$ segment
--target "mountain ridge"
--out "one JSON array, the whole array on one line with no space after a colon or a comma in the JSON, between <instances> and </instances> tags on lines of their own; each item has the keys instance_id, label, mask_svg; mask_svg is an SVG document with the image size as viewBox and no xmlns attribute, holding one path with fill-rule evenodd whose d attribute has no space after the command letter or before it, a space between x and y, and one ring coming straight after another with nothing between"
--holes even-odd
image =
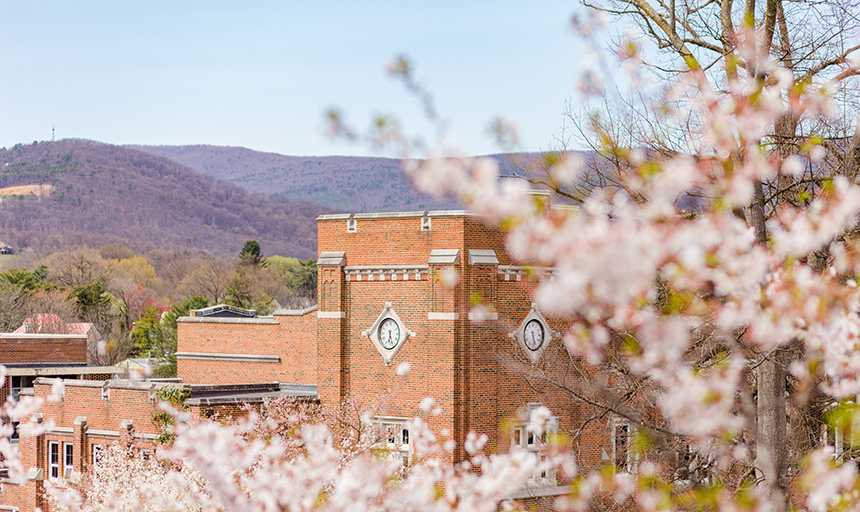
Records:
<instances>
[{"instance_id":1,"label":"mountain ridge","mask_svg":"<svg viewBox=\"0 0 860 512\"><path fill-rule=\"evenodd\" d=\"M55 142L38 142L0 150L0 188L24 185L51 185L53 191L41 197L23 194L7 196L0 204L0 236L13 247L43 252L73 243L96 246L126 240L131 246L170 247L205 251L223 258L235 257L245 240L258 239L266 254L308 258L316 255L316 216L337 210L310 203L252 193L240 187L205 175L177 162L136 149L80 139L66 139Z\"/></svg>"},{"instance_id":2,"label":"mountain ridge","mask_svg":"<svg viewBox=\"0 0 860 512\"><path fill-rule=\"evenodd\" d=\"M158 146L128 145L128 147L174 160L207 175L241 186L250 191L310 202L340 210L358 212L459 209L461 205L449 198L437 198L418 192L403 172L400 160L381 157L335 156L292 156L232 146L195 145L177 146L164 145Z\"/></svg>"}]
</instances>

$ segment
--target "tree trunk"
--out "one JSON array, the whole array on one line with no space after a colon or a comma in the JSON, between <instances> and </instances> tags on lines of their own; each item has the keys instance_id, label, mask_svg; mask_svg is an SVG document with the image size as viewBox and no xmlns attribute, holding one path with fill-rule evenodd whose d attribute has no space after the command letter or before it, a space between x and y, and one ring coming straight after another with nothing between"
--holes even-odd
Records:
<instances>
[{"instance_id":1,"label":"tree trunk","mask_svg":"<svg viewBox=\"0 0 860 512\"><path fill-rule=\"evenodd\" d=\"M757 380L757 405L756 464L760 477L766 485L773 503L777 512L783 512L788 509L786 484L787 448L786 399L785 349L777 348L770 354L762 354L759 361ZM755 233L756 243L765 244L767 240L765 221L763 183L757 180L754 184L754 197L750 217Z\"/></svg>"},{"instance_id":2,"label":"tree trunk","mask_svg":"<svg viewBox=\"0 0 860 512\"><path fill-rule=\"evenodd\" d=\"M786 482L787 448L786 427L786 379L784 361L784 349L778 348L770 354L763 354L758 367L757 390L757 425L756 448L756 465L764 482L769 490L771 498L777 512L785 511L788 507L788 498Z\"/></svg>"}]
</instances>

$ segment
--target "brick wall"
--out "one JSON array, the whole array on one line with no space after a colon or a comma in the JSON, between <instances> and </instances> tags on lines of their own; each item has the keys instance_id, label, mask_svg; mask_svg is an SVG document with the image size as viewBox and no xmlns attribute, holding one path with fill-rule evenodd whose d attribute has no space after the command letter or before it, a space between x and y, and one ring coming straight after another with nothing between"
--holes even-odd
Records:
<instances>
[{"instance_id":1,"label":"brick wall","mask_svg":"<svg viewBox=\"0 0 860 512\"><path fill-rule=\"evenodd\" d=\"M133 422L136 433L157 434L157 429L151 422L151 416L155 406L155 401L153 384L145 381L139 382L117 380L109 382L106 389L103 382L75 380L65 380L65 399L60 403L45 402L40 411L45 420L51 419L59 426L72 426L76 417L85 416L90 428L117 431L121 430L123 421L129 420ZM48 397L51 389L51 379L39 378L33 387L35 396Z\"/></svg>"},{"instance_id":2,"label":"brick wall","mask_svg":"<svg viewBox=\"0 0 860 512\"><path fill-rule=\"evenodd\" d=\"M0 336L0 364L49 363L72 363L87 364L87 335L53 335L49 337L39 334L5 334Z\"/></svg>"},{"instance_id":3,"label":"brick wall","mask_svg":"<svg viewBox=\"0 0 860 512\"><path fill-rule=\"evenodd\" d=\"M49 510L43 495L44 479L50 478L49 447L52 442L58 443L62 460L65 444L73 445L74 471L79 472L87 471L92 465L93 446L98 445L102 446L120 441L120 432L127 432L126 423L132 421L134 438L151 443L159 429L150 421L155 404L152 398L152 384L123 381L112 381L103 399L103 382L79 380L65 380L65 394L62 402L56 403L45 401L38 414L43 422L52 422L55 427L46 434L36 437L22 437L18 443L24 469L31 469L31 474L38 478L29 480L23 485L4 483L0 491L0 504L17 507L21 510L33 510L36 506ZM45 399L50 395L54 379L40 378L34 382L34 396Z\"/></svg>"},{"instance_id":4,"label":"brick wall","mask_svg":"<svg viewBox=\"0 0 860 512\"><path fill-rule=\"evenodd\" d=\"M275 381L302 384L315 384L317 375L316 314L314 310L302 315L288 314L276 314L273 320L255 319L234 322L206 321L202 318L182 319L178 324L178 345L177 376L185 382L204 384L231 384ZM238 361L223 357L207 359L197 356L183 356L182 353L260 356L277 356L275 361Z\"/></svg>"},{"instance_id":5,"label":"brick wall","mask_svg":"<svg viewBox=\"0 0 860 512\"><path fill-rule=\"evenodd\" d=\"M392 264L409 265L426 265L431 249L455 249L463 247L463 225L466 217L458 216L433 217L430 231L421 231L421 215L412 217L396 218L356 219L356 233L347 233L346 219L318 220L318 248L319 252L332 251L348 251L347 265L388 265Z\"/></svg>"},{"instance_id":6,"label":"brick wall","mask_svg":"<svg viewBox=\"0 0 860 512\"><path fill-rule=\"evenodd\" d=\"M442 414L428 419L433 428L451 430L460 442L470 430L487 433L493 450L508 451L511 421L523 415L529 402L548 406L558 418L560 430L574 432L589 424L578 436L573 447L583 468L592 469L606 463L605 456L611 457L612 415L585 404L549 381L563 384L574 390L604 377L598 369L569 354L559 337L550 340L540 359L534 365L515 339L509 335L521 325L531 308L533 292L540 276L503 275L504 269L523 264L506 253L503 233L468 215L432 218L431 231L420 231L420 217L356 218L356 233L348 233L345 218L322 218L318 223L319 251L344 251L345 266L320 267L320 311L342 312L342 318L319 319L320 399L327 402L351 395L376 397L390 394L382 415L400 417L423 415L416 406L424 396L433 396L442 409ZM433 249L460 249L459 260L454 265L430 266L426 280L406 281L345 279L349 268L365 266L426 265ZM361 333L375 322L386 301L390 302L407 329L415 330L416 337L407 340L390 366L386 366L372 342ZM469 249L494 250L499 265L470 265ZM439 277L446 266L459 272L460 283L449 291L440 286ZM479 303L497 316L481 324L469 320L470 309ZM398 362L409 361L413 371L405 378L394 375ZM546 317L552 329L562 333L569 323L566 319ZM457 313L443 320L430 319L430 313Z\"/></svg>"}]
</instances>

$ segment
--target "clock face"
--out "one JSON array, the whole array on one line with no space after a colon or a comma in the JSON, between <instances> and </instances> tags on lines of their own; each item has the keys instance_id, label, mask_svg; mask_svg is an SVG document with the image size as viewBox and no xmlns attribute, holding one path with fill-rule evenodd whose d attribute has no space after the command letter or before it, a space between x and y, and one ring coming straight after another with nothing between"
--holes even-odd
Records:
<instances>
[{"instance_id":1,"label":"clock face","mask_svg":"<svg viewBox=\"0 0 860 512\"><path fill-rule=\"evenodd\" d=\"M533 351L537 350L543 345L545 334L543 325L538 319L531 319L525 326L523 330L523 339L527 348Z\"/></svg>"},{"instance_id":2,"label":"clock face","mask_svg":"<svg viewBox=\"0 0 860 512\"><path fill-rule=\"evenodd\" d=\"M388 318L383 320L378 329L378 336L379 342L384 348L388 350L392 349L398 345L401 339L401 332L400 327L396 321L392 318Z\"/></svg>"}]
</instances>

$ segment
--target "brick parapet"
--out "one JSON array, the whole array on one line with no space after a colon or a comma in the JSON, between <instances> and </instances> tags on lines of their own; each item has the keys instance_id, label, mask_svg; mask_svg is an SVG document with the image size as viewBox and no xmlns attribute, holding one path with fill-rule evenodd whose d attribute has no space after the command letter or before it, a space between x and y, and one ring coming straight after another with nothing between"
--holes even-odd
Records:
<instances>
[{"instance_id":1,"label":"brick parapet","mask_svg":"<svg viewBox=\"0 0 860 512\"><path fill-rule=\"evenodd\" d=\"M0 364L34 364L38 363L53 364L63 363L85 365L87 361L87 335L0 334Z\"/></svg>"},{"instance_id":2,"label":"brick parapet","mask_svg":"<svg viewBox=\"0 0 860 512\"><path fill-rule=\"evenodd\" d=\"M305 384L315 384L317 377L317 310L310 310L303 314L297 315L285 310L282 315L274 315L270 321L260 322L178 322L177 376L187 382L213 384L223 384L278 381Z\"/></svg>"}]
</instances>

